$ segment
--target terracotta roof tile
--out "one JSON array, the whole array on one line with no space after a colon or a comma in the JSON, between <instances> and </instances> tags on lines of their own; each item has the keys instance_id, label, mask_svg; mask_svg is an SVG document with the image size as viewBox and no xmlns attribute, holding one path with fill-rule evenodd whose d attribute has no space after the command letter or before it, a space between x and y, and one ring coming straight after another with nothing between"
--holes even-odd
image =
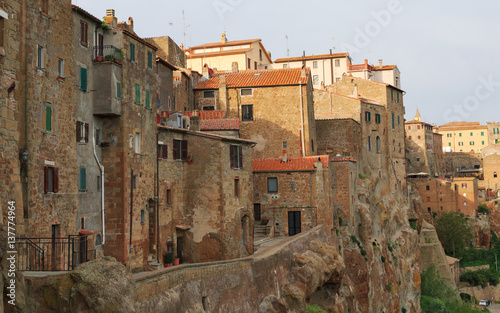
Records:
<instances>
[{"instance_id":1,"label":"terracotta roof tile","mask_svg":"<svg viewBox=\"0 0 500 313\"><path fill-rule=\"evenodd\" d=\"M211 130L239 130L239 119L210 119L206 120L201 120L200 123L200 130L204 131Z\"/></svg>"},{"instance_id":2,"label":"terracotta roof tile","mask_svg":"<svg viewBox=\"0 0 500 313\"><path fill-rule=\"evenodd\" d=\"M220 51L216 51L201 53L191 53L187 54L187 58L189 59L202 58L212 57L214 56L227 55L242 54L250 51L253 49L233 49L235 50Z\"/></svg>"},{"instance_id":3,"label":"terracotta roof tile","mask_svg":"<svg viewBox=\"0 0 500 313\"><path fill-rule=\"evenodd\" d=\"M278 69L256 70L247 70L236 72L216 72L213 77L197 84L194 89L219 89L219 82L221 77L225 76L226 82L228 88L241 87L277 86L290 85L297 85L300 83L306 84L310 75L310 69L306 67L306 77L301 77L301 68L295 68L291 69Z\"/></svg>"},{"instance_id":4,"label":"terracotta roof tile","mask_svg":"<svg viewBox=\"0 0 500 313\"><path fill-rule=\"evenodd\" d=\"M256 39L239 40L233 41L228 41L224 43L220 42L216 42L203 44L196 46L191 47L186 50L191 50L196 49L213 47L226 46L230 46L246 44L249 44L260 41L262 39L258 38Z\"/></svg>"},{"instance_id":5,"label":"terracotta roof tile","mask_svg":"<svg viewBox=\"0 0 500 313\"><path fill-rule=\"evenodd\" d=\"M208 110L206 111L186 111L182 113L184 114L182 115L191 117L192 116L199 116L201 121L202 120L219 119L224 119L226 112L227 111L221 110Z\"/></svg>"},{"instance_id":6,"label":"terracotta roof tile","mask_svg":"<svg viewBox=\"0 0 500 313\"><path fill-rule=\"evenodd\" d=\"M302 57L281 58L276 59L274 62L277 63L292 62L297 61L310 60L323 59L338 58L347 57L350 55L347 53L336 53L334 54L313 55Z\"/></svg>"},{"instance_id":7,"label":"terracotta roof tile","mask_svg":"<svg viewBox=\"0 0 500 313\"><path fill-rule=\"evenodd\" d=\"M73 5L72 3L72 9L86 16L90 19L91 19L97 24L101 24L102 22L102 21L87 11L76 5Z\"/></svg>"},{"instance_id":8,"label":"terracotta roof tile","mask_svg":"<svg viewBox=\"0 0 500 313\"><path fill-rule=\"evenodd\" d=\"M352 162L356 163L358 161L351 157L345 157L343 158L336 158L330 159L330 162Z\"/></svg>"},{"instance_id":9,"label":"terracotta roof tile","mask_svg":"<svg viewBox=\"0 0 500 313\"><path fill-rule=\"evenodd\" d=\"M328 168L329 156L324 155L322 156L299 157L295 158L288 158L287 162L282 162L282 158L252 159L253 172L280 172L303 171L315 171L314 163L320 160L324 168Z\"/></svg>"}]
</instances>

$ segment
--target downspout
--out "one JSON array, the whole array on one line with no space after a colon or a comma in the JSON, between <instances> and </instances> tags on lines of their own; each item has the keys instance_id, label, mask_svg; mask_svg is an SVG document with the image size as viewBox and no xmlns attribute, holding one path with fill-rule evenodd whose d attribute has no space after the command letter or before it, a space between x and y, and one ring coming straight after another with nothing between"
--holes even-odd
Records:
<instances>
[{"instance_id":1,"label":"downspout","mask_svg":"<svg viewBox=\"0 0 500 313\"><path fill-rule=\"evenodd\" d=\"M160 264L160 254L161 256L160 247L160 231L159 216L160 218L159 211L159 160L158 156L160 151L159 150L158 140L159 138L159 132L157 128L157 141L156 139L157 144L156 167L156 198L155 196L156 204L156 210L157 242L157 260Z\"/></svg>"},{"instance_id":2,"label":"downspout","mask_svg":"<svg viewBox=\"0 0 500 313\"><path fill-rule=\"evenodd\" d=\"M93 146L93 150L94 156L101 173L101 207L102 227L102 245L106 244L105 243L105 217L104 192L104 167L100 162L98 158L96 153L95 142L95 129L94 127Z\"/></svg>"},{"instance_id":3,"label":"downspout","mask_svg":"<svg viewBox=\"0 0 500 313\"><path fill-rule=\"evenodd\" d=\"M301 119L302 139L302 156L305 156L305 141L304 136L305 138L304 123L304 119L303 100L302 81L300 80L299 79L300 98Z\"/></svg>"},{"instance_id":4,"label":"downspout","mask_svg":"<svg viewBox=\"0 0 500 313\"><path fill-rule=\"evenodd\" d=\"M129 267L130 271L132 270L131 267L131 256L133 247L132 244L132 231L133 207L133 190L134 184L133 186L133 181L134 173L132 168L131 170L131 180L130 189L131 187L130 194L130 221L129 219L130 229L129 248Z\"/></svg>"},{"instance_id":5,"label":"downspout","mask_svg":"<svg viewBox=\"0 0 500 313\"><path fill-rule=\"evenodd\" d=\"M314 216L313 199L313 180L312 175L313 177L313 171L311 171L310 174L310 198L311 216L311 228L314 228Z\"/></svg>"}]
</instances>

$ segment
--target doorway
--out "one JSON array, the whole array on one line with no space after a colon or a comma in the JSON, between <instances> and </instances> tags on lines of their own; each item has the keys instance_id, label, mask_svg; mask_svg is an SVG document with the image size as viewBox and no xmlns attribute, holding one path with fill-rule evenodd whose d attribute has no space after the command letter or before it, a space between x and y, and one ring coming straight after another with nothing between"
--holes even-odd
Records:
<instances>
[{"instance_id":1,"label":"doorway","mask_svg":"<svg viewBox=\"0 0 500 313\"><path fill-rule=\"evenodd\" d=\"M299 211L289 211L288 214L288 224L289 236L293 236L300 233L301 231L301 212Z\"/></svg>"},{"instance_id":2,"label":"doorway","mask_svg":"<svg viewBox=\"0 0 500 313\"><path fill-rule=\"evenodd\" d=\"M261 221L261 204L259 203L254 203L254 220L257 221Z\"/></svg>"},{"instance_id":3,"label":"doorway","mask_svg":"<svg viewBox=\"0 0 500 313\"><path fill-rule=\"evenodd\" d=\"M149 240L149 254L157 255L156 254L156 236L156 216L155 203L153 200L149 200L148 203L148 214L149 220L148 224Z\"/></svg>"},{"instance_id":4,"label":"doorway","mask_svg":"<svg viewBox=\"0 0 500 313\"><path fill-rule=\"evenodd\" d=\"M184 240L183 236L179 236L178 234L177 239L177 258L179 258L179 262L182 263L183 263L183 256Z\"/></svg>"}]
</instances>

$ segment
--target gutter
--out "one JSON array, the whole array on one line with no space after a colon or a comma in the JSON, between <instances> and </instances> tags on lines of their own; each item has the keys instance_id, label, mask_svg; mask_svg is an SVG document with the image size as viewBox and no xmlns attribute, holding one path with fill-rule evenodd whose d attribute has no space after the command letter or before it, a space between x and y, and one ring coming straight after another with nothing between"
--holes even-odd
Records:
<instances>
[{"instance_id":1,"label":"gutter","mask_svg":"<svg viewBox=\"0 0 500 313\"><path fill-rule=\"evenodd\" d=\"M101 206L102 226L102 245L106 244L105 243L105 215L104 194L104 167L100 162L98 159L96 152L95 145L95 129L94 127L93 146L93 151L96 162L100 170L101 174Z\"/></svg>"}]
</instances>

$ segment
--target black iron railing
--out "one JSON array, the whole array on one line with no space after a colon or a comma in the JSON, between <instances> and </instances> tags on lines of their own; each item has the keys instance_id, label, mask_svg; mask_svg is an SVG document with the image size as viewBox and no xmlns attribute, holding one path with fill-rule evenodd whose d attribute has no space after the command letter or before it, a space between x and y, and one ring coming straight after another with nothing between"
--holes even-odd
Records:
<instances>
[{"instance_id":1,"label":"black iron railing","mask_svg":"<svg viewBox=\"0 0 500 313\"><path fill-rule=\"evenodd\" d=\"M94 60L95 62L112 61L120 62L123 61L123 51L120 49L114 46L110 45L104 45L102 46L94 46L94 54L93 52Z\"/></svg>"},{"instance_id":2,"label":"black iron railing","mask_svg":"<svg viewBox=\"0 0 500 313\"><path fill-rule=\"evenodd\" d=\"M88 239L86 235L70 235L67 237L40 238L28 238L24 237L16 238L16 251L18 252L17 261L17 270L22 271L68 271L72 270L80 264L96 258L96 250L88 250Z\"/></svg>"}]
</instances>

